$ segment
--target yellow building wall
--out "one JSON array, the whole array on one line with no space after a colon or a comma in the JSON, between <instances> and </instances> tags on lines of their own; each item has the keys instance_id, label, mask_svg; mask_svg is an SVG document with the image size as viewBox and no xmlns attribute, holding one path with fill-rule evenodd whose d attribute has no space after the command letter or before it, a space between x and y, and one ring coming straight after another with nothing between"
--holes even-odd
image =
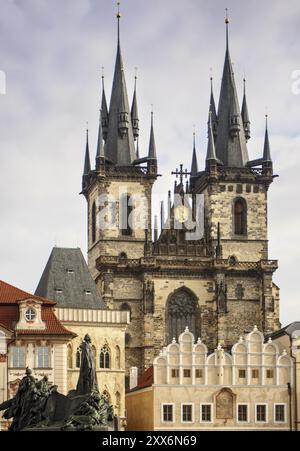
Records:
<instances>
[{"instance_id":1,"label":"yellow building wall","mask_svg":"<svg viewBox=\"0 0 300 451\"><path fill-rule=\"evenodd\" d=\"M154 402L153 391L152 387L136 392L126 394L127 427L127 431L154 431Z\"/></svg>"},{"instance_id":2,"label":"yellow building wall","mask_svg":"<svg viewBox=\"0 0 300 451\"><path fill-rule=\"evenodd\" d=\"M76 389L79 375L80 369L76 367L76 353L86 334L89 334L96 351L96 356L95 360L98 384L101 392L105 391L109 394L111 403L115 409L115 413L122 418L125 418L125 329L124 325L111 324L111 326L107 326L102 324L83 324L72 322L62 322L66 327L77 335L69 346L72 351L72 365L70 366L66 357L67 367L67 383L68 391ZM109 347L110 351L110 359L111 365L110 369L100 369L100 353L101 349L106 343ZM116 345L120 350L120 365L117 365Z\"/></svg>"}]
</instances>

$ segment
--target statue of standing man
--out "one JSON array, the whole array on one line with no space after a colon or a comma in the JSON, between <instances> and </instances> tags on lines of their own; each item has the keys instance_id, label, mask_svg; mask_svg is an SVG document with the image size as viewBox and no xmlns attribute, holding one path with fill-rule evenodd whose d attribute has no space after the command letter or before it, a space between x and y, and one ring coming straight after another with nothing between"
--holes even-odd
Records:
<instances>
[{"instance_id":1,"label":"statue of standing man","mask_svg":"<svg viewBox=\"0 0 300 451\"><path fill-rule=\"evenodd\" d=\"M81 353L81 365L79 378L76 391L76 395L81 395L90 394L95 392L99 392L96 373L95 364L95 358L92 346L91 345L91 339L89 335L86 335L80 347Z\"/></svg>"}]
</instances>

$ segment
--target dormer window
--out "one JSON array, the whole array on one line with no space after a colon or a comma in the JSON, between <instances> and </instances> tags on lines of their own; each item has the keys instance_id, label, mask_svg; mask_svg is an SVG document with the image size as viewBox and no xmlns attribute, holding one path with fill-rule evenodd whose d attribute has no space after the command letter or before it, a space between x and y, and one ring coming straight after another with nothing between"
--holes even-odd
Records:
<instances>
[{"instance_id":1,"label":"dormer window","mask_svg":"<svg viewBox=\"0 0 300 451\"><path fill-rule=\"evenodd\" d=\"M33 308L29 308L25 313L25 317L28 322L33 322L35 320L36 316L36 312Z\"/></svg>"},{"instance_id":2,"label":"dormer window","mask_svg":"<svg viewBox=\"0 0 300 451\"><path fill-rule=\"evenodd\" d=\"M85 295L90 296L91 296L92 292L89 290L85 290Z\"/></svg>"},{"instance_id":3,"label":"dormer window","mask_svg":"<svg viewBox=\"0 0 300 451\"><path fill-rule=\"evenodd\" d=\"M58 288L54 291L56 291L56 294L62 294L63 292L63 290Z\"/></svg>"},{"instance_id":4,"label":"dormer window","mask_svg":"<svg viewBox=\"0 0 300 451\"><path fill-rule=\"evenodd\" d=\"M72 269L67 269L67 274L73 274L76 272Z\"/></svg>"}]
</instances>

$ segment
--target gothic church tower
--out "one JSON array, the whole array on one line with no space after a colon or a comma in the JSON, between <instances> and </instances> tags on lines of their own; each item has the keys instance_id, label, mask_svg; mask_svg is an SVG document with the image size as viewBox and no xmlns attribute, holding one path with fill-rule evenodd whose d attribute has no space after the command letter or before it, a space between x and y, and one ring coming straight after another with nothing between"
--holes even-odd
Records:
<instances>
[{"instance_id":1,"label":"gothic church tower","mask_svg":"<svg viewBox=\"0 0 300 451\"><path fill-rule=\"evenodd\" d=\"M279 329L279 289L273 282L273 275L278 265L277 261L268 259L268 190L274 178L267 124L262 158L251 162L246 144L251 137L249 116L245 87L243 103L240 109L229 48L228 29L230 20L226 19L226 54L218 109L216 108L212 86L211 89L208 126L208 146L204 170L199 171L195 138L190 173L181 168L174 173L180 177L180 183L175 185L174 195L190 194L194 200L199 193L204 196L204 236L187 241L185 225L177 231L178 213L184 223L185 210L176 206L169 191L168 198L168 215L166 219L163 205L161 212L161 232L156 222L152 241L151 202L152 188L157 176L157 160L152 117L148 157L140 158L138 146L139 124L136 85L131 110L129 106L120 42L120 14L118 14L118 44L114 78L109 110L107 106L104 83L95 169L91 168L89 143L87 139L82 191L88 202L88 256L89 268L108 307L131 312L131 322L126 335L126 357L127 375L132 365L142 370L149 367L160 350L183 332L187 326L196 337L200 337L212 351L220 343L229 349L241 336L252 331L255 324L265 335ZM129 200L132 194L144 195L150 208L146 213L147 225L139 228L131 227L127 220L133 206ZM113 226L105 229L99 226L97 218L104 208L113 219ZM111 208L110 196L120 199ZM99 200L104 193L108 197L103 205ZM195 220L195 208L192 204L190 211ZM183 179L189 175L190 179L185 185Z\"/></svg>"}]
</instances>

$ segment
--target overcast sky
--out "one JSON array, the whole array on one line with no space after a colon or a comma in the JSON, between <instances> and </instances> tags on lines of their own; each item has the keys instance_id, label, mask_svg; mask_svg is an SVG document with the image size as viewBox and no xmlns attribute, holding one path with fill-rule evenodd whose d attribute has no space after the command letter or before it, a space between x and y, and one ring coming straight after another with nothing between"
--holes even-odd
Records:
<instances>
[{"instance_id":1,"label":"overcast sky","mask_svg":"<svg viewBox=\"0 0 300 451\"><path fill-rule=\"evenodd\" d=\"M299 205L300 187L300 95L292 90L292 73L300 68L300 43L299 38L300 0L288 0L288 7L280 0L259 1L207 0L123 0L122 5L121 38L129 95L132 96L135 66L139 69L138 92L141 127L141 155L145 155L148 148L151 104L154 104L156 140L160 171L164 176L156 183L155 191L165 197L174 181L170 174L180 162L189 167L191 162L193 125L196 124L198 160L202 168L207 147L206 126L208 112L210 67L214 73L215 95L218 100L225 49L224 8L230 9L230 46L238 89L241 97L244 73L247 79L248 103L252 128L252 138L249 144L250 159L262 156L265 114L268 109L271 147L276 173L280 175L269 190L269 218L270 258L279 259L280 268L273 279L281 288L281 319L283 324L300 319L300 302L298 278L300 219ZM0 278L33 293L53 246L80 247L86 254L86 200L79 196L84 154L86 121L89 121L92 159L95 153L100 91L101 66L105 66L107 97L110 93L116 50L116 5L110 0L1 0L0 21L0 69L7 74L7 95L0 95Z\"/></svg>"}]
</instances>

